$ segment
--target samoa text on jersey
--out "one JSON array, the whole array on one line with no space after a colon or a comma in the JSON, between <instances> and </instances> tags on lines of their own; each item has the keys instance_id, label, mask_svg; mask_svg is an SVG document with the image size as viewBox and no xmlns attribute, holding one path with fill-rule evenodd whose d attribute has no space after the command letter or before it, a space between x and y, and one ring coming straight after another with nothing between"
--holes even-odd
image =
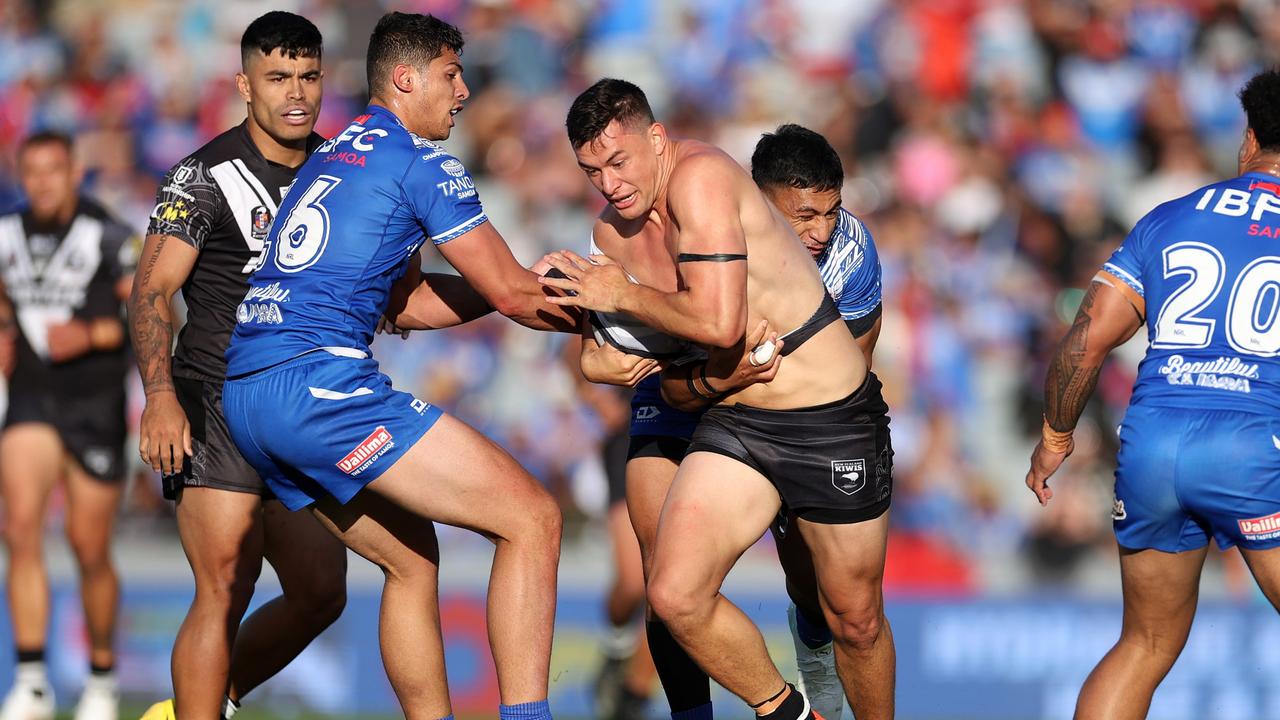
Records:
<instances>
[{"instance_id":1,"label":"samoa text on jersey","mask_svg":"<svg viewBox=\"0 0 1280 720\"><path fill-rule=\"evenodd\" d=\"M462 163L435 144L409 132L389 110L373 104L336 137L322 145L301 168L270 229L260 263L250 282L250 287L236 311L237 324L227 355L229 376L245 375L317 349L338 349L343 353L367 357L377 320L385 310L392 284L406 271L407 261L427 239L438 245L462 235L487 221L472 179Z\"/></svg>"},{"instance_id":2,"label":"samoa text on jersey","mask_svg":"<svg viewBox=\"0 0 1280 720\"><path fill-rule=\"evenodd\" d=\"M1261 173L1251 173L1202 188L1189 195L1163 204L1141 219L1102 269L1144 298L1149 347L1139 369L1131 403L1187 408L1224 409L1271 413L1280 408L1280 237L1280 179Z\"/></svg>"}]
</instances>

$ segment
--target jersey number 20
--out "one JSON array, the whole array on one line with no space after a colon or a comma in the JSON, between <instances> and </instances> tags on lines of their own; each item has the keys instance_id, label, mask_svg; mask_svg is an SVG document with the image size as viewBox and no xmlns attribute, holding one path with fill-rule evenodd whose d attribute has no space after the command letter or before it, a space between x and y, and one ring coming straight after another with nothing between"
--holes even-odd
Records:
<instances>
[{"instance_id":1,"label":"jersey number 20","mask_svg":"<svg viewBox=\"0 0 1280 720\"><path fill-rule=\"evenodd\" d=\"M289 273L298 272L314 264L324 252L330 234L330 218L322 203L323 199L342 181L338 178L321 174L303 192L297 203L289 213L275 238L275 263L281 271Z\"/></svg>"},{"instance_id":2,"label":"jersey number 20","mask_svg":"<svg viewBox=\"0 0 1280 720\"><path fill-rule=\"evenodd\" d=\"M1167 298L1157 318L1152 348L1203 348L1210 344L1218 320L1197 316L1217 297L1223 286L1226 264L1220 252L1210 245L1196 242L1182 242L1167 247L1163 253L1163 275L1167 279L1175 275L1185 275L1189 278ZM1280 354L1280 257L1264 256L1254 260L1241 270L1232 285L1226 313L1226 339L1232 348L1242 353L1270 357Z\"/></svg>"}]
</instances>

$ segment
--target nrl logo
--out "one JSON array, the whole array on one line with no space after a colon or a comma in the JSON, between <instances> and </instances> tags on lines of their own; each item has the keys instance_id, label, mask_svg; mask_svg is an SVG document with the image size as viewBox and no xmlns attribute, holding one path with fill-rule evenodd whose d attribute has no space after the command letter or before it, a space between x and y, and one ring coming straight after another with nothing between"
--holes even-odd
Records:
<instances>
[{"instance_id":1,"label":"nrl logo","mask_svg":"<svg viewBox=\"0 0 1280 720\"><path fill-rule=\"evenodd\" d=\"M832 472L832 485L841 492L847 495L852 495L863 489L866 485L867 475L863 458L853 460L837 460L831 462Z\"/></svg>"}]
</instances>

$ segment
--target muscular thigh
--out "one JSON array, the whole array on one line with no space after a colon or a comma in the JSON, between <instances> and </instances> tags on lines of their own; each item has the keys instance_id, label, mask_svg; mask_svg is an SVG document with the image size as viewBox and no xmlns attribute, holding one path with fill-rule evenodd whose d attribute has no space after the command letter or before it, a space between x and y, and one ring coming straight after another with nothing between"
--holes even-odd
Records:
<instances>
[{"instance_id":1,"label":"muscular thigh","mask_svg":"<svg viewBox=\"0 0 1280 720\"><path fill-rule=\"evenodd\" d=\"M886 555L889 513L887 511L877 517L860 522L841 524L825 524L799 519L796 526L811 551L820 594L828 607L836 613L864 607L870 603L879 603Z\"/></svg>"},{"instance_id":2,"label":"muscular thigh","mask_svg":"<svg viewBox=\"0 0 1280 720\"><path fill-rule=\"evenodd\" d=\"M638 456L628 462L626 468L627 485L626 502L630 519L647 565L654 546L660 513L679 466L678 459L660 456Z\"/></svg>"},{"instance_id":3,"label":"muscular thigh","mask_svg":"<svg viewBox=\"0 0 1280 720\"><path fill-rule=\"evenodd\" d=\"M424 579L433 585L438 572L439 550L434 525L374 493L364 492L344 505L330 498L317 502L311 509L321 525L355 552L396 577Z\"/></svg>"},{"instance_id":4,"label":"muscular thigh","mask_svg":"<svg viewBox=\"0 0 1280 720\"><path fill-rule=\"evenodd\" d=\"M675 574L680 585L694 591L714 591L743 552L762 536L782 504L774 486L759 472L736 460L716 453L696 452L684 458L669 492L660 517L654 559L654 574Z\"/></svg>"},{"instance_id":5,"label":"muscular thigh","mask_svg":"<svg viewBox=\"0 0 1280 720\"><path fill-rule=\"evenodd\" d=\"M62 476L65 465L63 447L56 430L51 424L24 422L7 427L0 436L0 484L4 497L4 511L9 522L28 521L42 514L49 492Z\"/></svg>"},{"instance_id":6,"label":"muscular thigh","mask_svg":"<svg viewBox=\"0 0 1280 720\"><path fill-rule=\"evenodd\" d=\"M277 500L263 502L264 555L273 567L283 586L329 586L333 582L344 582L346 568L346 550L341 541L325 528L316 517L306 511L290 512Z\"/></svg>"},{"instance_id":7,"label":"muscular thigh","mask_svg":"<svg viewBox=\"0 0 1280 720\"><path fill-rule=\"evenodd\" d=\"M258 495L201 487L188 487L181 492L177 504L177 517L180 539L198 582L209 577L223 578L231 568L238 577L250 573L255 580L261 564L263 539L261 501Z\"/></svg>"}]
</instances>

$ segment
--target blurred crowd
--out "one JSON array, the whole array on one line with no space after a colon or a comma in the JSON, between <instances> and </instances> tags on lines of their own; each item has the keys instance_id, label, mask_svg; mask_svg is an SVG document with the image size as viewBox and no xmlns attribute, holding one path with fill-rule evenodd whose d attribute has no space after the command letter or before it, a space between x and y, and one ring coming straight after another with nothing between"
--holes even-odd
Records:
<instances>
[{"instance_id":1,"label":"blurred crowd","mask_svg":"<svg viewBox=\"0 0 1280 720\"><path fill-rule=\"evenodd\" d=\"M233 81L243 27L270 5L312 18L325 35L325 97L318 132L331 136L364 105L364 45L377 18L388 8L433 13L460 25L467 38L463 59L472 96L447 147L467 163L495 225L526 264L555 248L583 249L601 202L577 168L563 132L564 113L575 94L601 76L625 77L644 88L673 134L711 140L745 163L759 135L786 121L824 132L844 159L844 204L868 224L883 262L884 326L874 362L890 404L897 458L889 587L961 593L997 591L1045 582L1074 582L1090 560L1115 554L1109 526L1115 434L1143 348L1142 335L1107 365L1051 507L1043 511L1021 484L1039 426L1041 388L1048 355L1070 322L1085 284L1132 224L1155 205L1236 171L1235 152L1245 123L1235 93L1253 72L1280 60L1280 6L1268 0L278 0L268 3L245 0L0 0L0 210L20 201L12 173L13 147L24 134L46 127L74 131L90 192L142 231L163 171L244 115ZM378 339L374 349L397 384L450 410L497 439L558 494L572 518L591 518L604 503L596 451L601 425L575 393L557 339L493 317L456 330Z\"/></svg>"}]
</instances>

